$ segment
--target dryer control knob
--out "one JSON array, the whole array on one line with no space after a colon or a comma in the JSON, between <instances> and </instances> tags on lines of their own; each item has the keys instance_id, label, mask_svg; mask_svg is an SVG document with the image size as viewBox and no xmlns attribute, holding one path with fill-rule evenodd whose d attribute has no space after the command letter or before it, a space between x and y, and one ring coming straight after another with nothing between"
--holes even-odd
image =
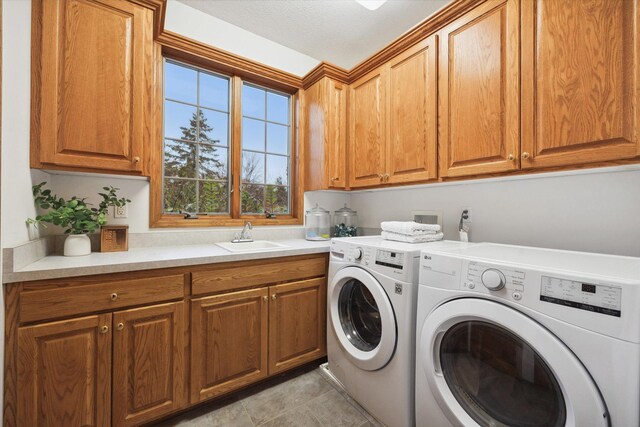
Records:
<instances>
[{"instance_id":1,"label":"dryer control knob","mask_svg":"<svg viewBox=\"0 0 640 427\"><path fill-rule=\"evenodd\" d=\"M352 256L354 260L359 260L362 258L363 254L363 252L361 248L355 248L354 250L353 248Z\"/></svg>"},{"instance_id":2,"label":"dryer control knob","mask_svg":"<svg viewBox=\"0 0 640 427\"><path fill-rule=\"evenodd\" d=\"M504 274L500 271L496 269L486 269L482 274L481 279L484 286L490 290L496 291L504 288L506 281Z\"/></svg>"}]
</instances>

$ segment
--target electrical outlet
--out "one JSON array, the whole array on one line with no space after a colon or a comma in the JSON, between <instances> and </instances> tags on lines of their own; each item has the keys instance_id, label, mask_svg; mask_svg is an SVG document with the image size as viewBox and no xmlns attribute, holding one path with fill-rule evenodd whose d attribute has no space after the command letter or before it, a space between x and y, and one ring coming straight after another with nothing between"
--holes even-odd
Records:
<instances>
[{"instance_id":1,"label":"electrical outlet","mask_svg":"<svg viewBox=\"0 0 640 427\"><path fill-rule=\"evenodd\" d=\"M472 208L470 207L465 207L464 206L463 211L466 210L467 212L467 219L464 220L464 223L472 223L473 221Z\"/></svg>"},{"instance_id":2,"label":"electrical outlet","mask_svg":"<svg viewBox=\"0 0 640 427\"><path fill-rule=\"evenodd\" d=\"M128 209L127 205L123 205L125 206L115 206L114 209L114 218L127 218L128 216Z\"/></svg>"}]
</instances>

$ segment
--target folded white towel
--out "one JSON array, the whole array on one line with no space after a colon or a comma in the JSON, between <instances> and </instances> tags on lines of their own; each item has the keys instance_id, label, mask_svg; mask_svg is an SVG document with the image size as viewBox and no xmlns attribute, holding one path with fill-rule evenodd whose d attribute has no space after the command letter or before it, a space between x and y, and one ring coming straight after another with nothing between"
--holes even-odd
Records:
<instances>
[{"instance_id":1,"label":"folded white towel","mask_svg":"<svg viewBox=\"0 0 640 427\"><path fill-rule=\"evenodd\" d=\"M386 240L410 243L422 243L439 241L443 239L443 233L428 234L416 235L411 236L403 234L390 232L386 231L382 231L381 237Z\"/></svg>"},{"instance_id":2,"label":"folded white towel","mask_svg":"<svg viewBox=\"0 0 640 427\"><path fill-rule=\"evenodd\" d=\"M396 221L386 221L381 223L381 229L384 231L407 235L414 236L412 235L434 234L438 233L442 230L439 224L423 224L411 221L406 222Z\"/></svg>"}]
</instances>

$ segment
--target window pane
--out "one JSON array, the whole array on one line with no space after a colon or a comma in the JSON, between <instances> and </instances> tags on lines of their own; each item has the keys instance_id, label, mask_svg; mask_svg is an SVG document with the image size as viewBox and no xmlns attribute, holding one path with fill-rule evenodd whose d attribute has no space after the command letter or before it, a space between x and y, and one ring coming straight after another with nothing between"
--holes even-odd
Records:
<instances>
[{"instance_id":1,"label":"window pane","mask_svg":"<svg viewBox=\"0 0 640 427\"><path fill-rule=\"evenodd\" d=\"M266 182L267 184L288 185L288 157L282 156L271 155L267 155L267 160L266 173L267 171Z\"/></svg>"},{"instance_id":2,"label":"window pane","mask_svg":"<svg viewBox=\"0 0 640 427\"><path fill-rule=\"evenodd\" d=\"M200 73L199 89L200 91L200 105L211 108L224 111L229 111L229 79L224 78L206 73Z\"/></svg>"},{"instance_id":3,"label":"window pane","mask_svg":"<svg viewBox=\"0 0 640 427\"><path fill-rule=\"evenodd\" d=\"M270 123L267 123L267 152L274 153L283 154L288 155L288 135L289 127Z\"/></svg>"},{"instance_id":4,"label":"window pane","mask_svg":"<svg viewBox=\"0 0 640 427\"><path fill-rule=\"evenodd\" d=\"M196 107L169 101L165 101L164 121L165 137L171 138L191 140L195 140L196 132L196 120L197 118Z\"/></svg>"},{"instance_id":5,"label":"window pane","mask_svg":"<svg viewBox=\"0 0 640 427\"><path fill-rule=\"evenodd\" d=\"M196 212L196 180L165 179L164 186L164 202L165 212L170 213L178 213L182 211L189 212Z\"/></svg>"},{"instance_id":6,"label":"window pane","mask_svg":"<svg viewBox=\"0 0 640 427\"><path fill-rule=\"evenodd\" d=\"M267 92L267 120L285 124L289 124L289 98L287 97L270 92Z\"/></svg>"},{"instance_id":7,"label":"window pane","mask_svg":"<svg viewBox=\"0 0 640 427\"><path fill-rule=\"evenodd\" d=\"M289 187L267 185L265 192L265 209L273 213L285 214L289 213Z\"/></svg>"},{"instance_id":8,"label":"window pane","mask_svg":"<svg viewBox=\"0 0 640 427\"><path fill-rule=\"evenodd\" d=\"M255 184L243 184L241 192L242 210L243 213L264 213L264 186Z\"/></svg>"},{"instance_id":9,"label":"window pane","mask_svg":"<svg viewBox=\"0 0 640 427\"><path fill-rule=\"evenodd\" d=\"M228 149L203 144L200 145L199 158L199 177L205 179L226 180L228 171Z\"/></svg>"},{"instance_id":10,"label":"window pane","mask_svg":"<svg viewBox=\"0 0 640 427\"><path fill-rule=\"evenodd\" d=\"M242 182L259 183L264 183L264 154L244 151L243 154Z\"/></svg>"},{"instance_id":11,"label":"window pane","mask_svg":"<svg viewBox=\"0 0 640 427\"><path fill-rule=\"evenodd\" d=\"M195 178L196 158L196 144L181 141L169 140L165 140L164 157L164 175L167 176L184 177Z\"/></svg>"},{"instance_id":12,"label":"window pane","mask_svg":"<svg viewBox=\"0 0 640 427\"><path fill-rule=\"evenodd\" d=\"M243 115L265 120L265 99L266 91L247 85L243 85L242 92L242 107Z\"/></svg>"},{"instance_id":13,"label":"window pane","mask_svg":"<svg viewBox=\"0 0 640 427\"><path fill-rule=\"evenodd\" d=\"M164 77L164 94L165 98L186 102L194 104L197 102L197 71L191 68L186 67L174 64L166 61Z\"/></svg>"},{"instance_id":14,"label":"window pane","mask_svg":"<svg viewBox=\"0 0 640 427\"><path fill-rule=\"evenodd\" d=\"M226 182L206 181L199 181L199 213L229 213L229 201L228 187Z\"/></svg>"},{"instance_id":15,"label":"window pane","mask_svg":"<svg viewBox=\"0 0 640 427\"><path fill-rule=\"evenodd\" d=\"M200 109L200 128L199 141L226 146L228 145L228 124L229 126L228 114L205 109Z\"/></svg>"},{"instance_id":16,"label":"window pane","mask_svg":"<svg viewBox=\"0 0 640 427\"><path fill-rule=\"evenodd\" d=\"M242 137L242 148L244 149L260 151L265 151L265 123L262 121L244 118L243 120Z\"/></svg>"}]
</instances>

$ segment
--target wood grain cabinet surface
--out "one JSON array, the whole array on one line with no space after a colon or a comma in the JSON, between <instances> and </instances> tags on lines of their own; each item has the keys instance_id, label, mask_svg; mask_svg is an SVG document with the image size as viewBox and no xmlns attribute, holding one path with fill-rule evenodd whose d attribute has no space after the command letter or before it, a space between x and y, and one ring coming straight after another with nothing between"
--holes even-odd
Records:
<instances>
[{"instance_id":1,"label":"wood grain cabinet surface","mask_svg":"<svg viewBox=\"0 0 640 427\"><path fill-rule=\"evenodd\" d=\"M304 91L304 108L305 113L304 126L304 155L305 190L310 191L334 188L343 189L347 187L346 169L347 149L347 102L348 86L325 76Z\"/></svg>"},{"instance_id":2,"label":"wood grain cabinet surface","mask_svg":"<svg viewBox=\"0 0 640 427\"><path fill-rule=\"evenodd\" d=\"M6 319L4 426L136 426L150 423L201 402L212 399L326 355L326 318L327 254L237 262L11 284L5 285ZM88 298L93 290L96 302L92 304ZM194 276L200 285L194 289Z\"/></svg>"},{"instance_id":3,"label":"wood grain cabinet surface","mask_svg":"<svg viewBox=\"0 0 640 427\"><path fill-rule=\"evenodd\" d=\"M489 0L440 30L439 67L439 168L441 177L456 177L509 171L518 169L520 137L519 130L519 0Z\"/></svg>"},{"instance_id":4,"label":"wood grain cabinet surface","mask_svg":"<svg viewBox=\"0 0 640 427\"><path fill-rule=\"evenodd\" d=\"M137 174L145 174L144 149L152 139L153 53L153 11L138 4L124 0L33 0L32 93L31 166L38 168L56 168Z\"/></svg>"},{"instance_id":5,"label":"wood grain cabinet surface","mask_svg":"<svg viewBox=\"0 0 640 427\"><path fill-rule=\"evenodd\" d=\"M426 181L437 178L437 37L432 35L351 84L349 146L350 144L349 181L351 187L358 187Z\"/></svg>"},{"instance_id":6,"label":"wood grain cabinet surface","mask_svg":"<svg viewBox=\"0 0 640 427\"><path fill-rule=\"evenodd\" d=\"M638 28L640 17L638 0L528 0L522 2L522 166L527 169L543 167L564 166L631 158L640 154L640 136L638 132L640 117L640 46Z\"/></svg>"}]
</instances>

